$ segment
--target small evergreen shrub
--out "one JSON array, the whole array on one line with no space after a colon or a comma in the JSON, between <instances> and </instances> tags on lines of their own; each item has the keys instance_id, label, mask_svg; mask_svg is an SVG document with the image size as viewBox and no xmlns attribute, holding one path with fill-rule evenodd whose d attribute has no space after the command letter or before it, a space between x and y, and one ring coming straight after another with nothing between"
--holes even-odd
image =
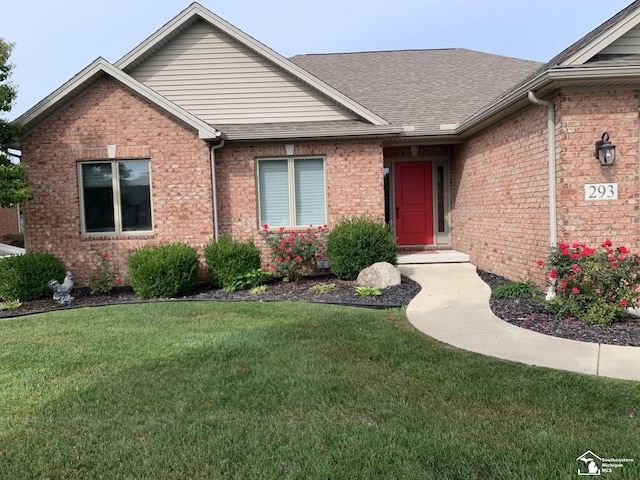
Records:
<instances>
[{"instance_id":1,"label":"small evergreen shrub","mask_svg":"<svg viewBox=\"0 0 640 480\"><path fill-rule=\"evenodd\" d=\"M49 281L53 279L62 282L66 274L66 270L62 261L53 254L37 252L29 252L22 255L0 258L0 299L7 301L17 300L25 301L38 299L53 295L48 286Z\"/></svg>"},{"instance_id":2,"label":"small evergreen shrub","mask_svg":"<svg viewBox=\"0 0 640 480\"><path fill-rule=\"evenodd\" d=\"M366 216L342 220L327 236L326 247L332 270L337 277L344 280L355 280L360 271L378 262L387 262L395 265L397 260L397 253L395 237L389 226L384 223Z\"/></svg>"},{"instance_id":3,"label":"small evergreen shrub","mask_svg":"<svg viewBox=\"0 0 640 480\"><path fill-rule=\"evenodd\" d=\"M182 243L169 244L147 247L143 247L131 254L127 258L131 285L135 293L142 298L173 298L191 293L195 288L197 283L199 270L199 258L196 249Z\"/></svg>"},{"instance_id":4,"label":"small evergreen shrub","mask_svg":"<svg viewBox=\"0 0 640 480\"><path fill-rule=\"evenodd\" d=\"M257 246L251 241L244 242L227 237L220 237L218 242L212 241L204 248L204 253L209 275L210 281L213 286L219 288L229 288L235 285L235 289L243 287L237 282L244 278L249 278L251 275L256 276L255 272L261 269L261 253ZM260 282L253 284L250 281L247 286L254 287Z\"/></svg>"}]
</instances>

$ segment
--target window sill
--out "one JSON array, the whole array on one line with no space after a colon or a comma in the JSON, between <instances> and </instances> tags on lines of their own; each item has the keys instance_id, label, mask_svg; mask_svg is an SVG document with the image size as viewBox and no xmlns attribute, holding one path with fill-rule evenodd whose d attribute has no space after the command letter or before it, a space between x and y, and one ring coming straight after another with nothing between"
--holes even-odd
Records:
<instances>
[{"instance_id":1,"label":"window sill","mask_svg":"<svg viewBox=\"0 0 640 480\"><path fill-rule=\"evenodd\" d=\"M81 235L81 242L104 241L113 241L136 240L149 240L157 238L154 232L141 232L139 233L107 233L89 234L85 233Z\"/></svg>"}]
</instances>

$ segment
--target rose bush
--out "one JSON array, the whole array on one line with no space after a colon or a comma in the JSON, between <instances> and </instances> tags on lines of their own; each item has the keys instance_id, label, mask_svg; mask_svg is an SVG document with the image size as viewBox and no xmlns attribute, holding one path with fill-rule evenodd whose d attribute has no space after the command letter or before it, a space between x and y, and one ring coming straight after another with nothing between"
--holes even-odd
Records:
<instances>
[{"instance_id":1,"label":"rose bush","mask_svg":"<svg viewBox=\"0 0 640 480\"><path fill-rule=\"evenodd\" d=\"M118 268L111 263L109 256L107 252L97 253L99 256L99 264L90 275L88 282L88 285L91 290L91 294L106 294L110 292L120 285L120 273Z\"/></svg>"},{"instance_id":2,"label":"rose bush","mask_svg":"<svg viewBox=\"0 0 640 480\"><path fill-rule=\"evenodd\" d=\"M640 284L640 256L630 253L624 245L614 246L610 240L606 240L597 248L592 248L583 243L563 244L551 249L548 259L550 285L555 287L555 297L548 303L560 314L574 316L588 323L608 324L616 317L624 313L626 308L638 306L640 298L638 288ZM544 266L544 262L538 261L539 266Z\"/></svg>"},{"instance_id":3,"label":"rose bush","mask_svg":"<svg viewBox=\"0 0 640 480\"><path fill-rule=\"evenodd\" d=\"M323 247L323 240L326 233L326 226L310 227L302 231L292 229L287 231L283 226L276 230L271 230L266 223L260 233L269 249L271 262L270 267L274 274L282 276L285 281L292 280L297 282L310 272L315 264L319 249Z\"/></svg>"}]
</instances>

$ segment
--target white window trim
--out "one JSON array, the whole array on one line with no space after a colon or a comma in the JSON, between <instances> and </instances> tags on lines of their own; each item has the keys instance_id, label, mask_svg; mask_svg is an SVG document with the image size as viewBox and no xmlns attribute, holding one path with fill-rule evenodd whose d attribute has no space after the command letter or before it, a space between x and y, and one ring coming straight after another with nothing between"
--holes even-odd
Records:
<instances>
[{"instance_id":1,"label":"white window trim","mask_svg":"<svg viewBox=\"0 0 640 480\"><path fill-rule=\"evenodd\" d=\"M113 159L87 160L77 162L81 223L82 234L89 236L122 235L128 235L133 236L143 234L150 234L154 232L155 223L153 214L154 210L153 203L151 169L151 162L149 158L141 158L133 159L123 158ZM119 201L120 195L120 183L118 162L146 162L149 167L149 185L151 218L152 228L149 230L122 231L121 205ZM114 230L101 232L87 232L86 225L84 194L82 171L82 165L111 164L112 168L112 186L113 196L112 200L114 209Z\"/></svg>"},{"instance_id":2,"label":"white window trim","mask_svg":"<svg viewBox=\"0 0 640 480\"><path fill-rule=\"evenodd\" d=\"M297 229L319 226L327 224L327 186L326 163L326 157L322 155L298 155L294 156L259 158L256 159L256 191L258 226L260 230L265 223L261 217L261 212L260 197L261 199L259 170L261 161L262 162L287 160L288 164L289 206L289 225L269 225L269 229L281 227ZM306 225L296 225L295 221L297 214L295 196L295 177L294 168L295 160L304 160L307 159L313 159L322 160L323 176L324 221L322 224Z\"/></svg>"}]
</instances>

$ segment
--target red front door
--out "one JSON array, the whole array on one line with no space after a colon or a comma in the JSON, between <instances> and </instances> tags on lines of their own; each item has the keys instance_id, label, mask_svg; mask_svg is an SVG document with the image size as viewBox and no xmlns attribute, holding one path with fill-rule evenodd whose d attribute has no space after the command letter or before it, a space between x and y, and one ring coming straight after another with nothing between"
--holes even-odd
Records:
<instances>
[{"instance_id":1,"label":"red front door","mask_svg":"<svg viewBox=\"0 0 640 480\"><path fill-rule=\"evenodd\" d=\"M429 245L434 243L433 232L432 163L428 161L421 161L417 162L396 162L394 172L395 182L395 193L396 237L399 245Z\"/></svg>"}]
</instances>

